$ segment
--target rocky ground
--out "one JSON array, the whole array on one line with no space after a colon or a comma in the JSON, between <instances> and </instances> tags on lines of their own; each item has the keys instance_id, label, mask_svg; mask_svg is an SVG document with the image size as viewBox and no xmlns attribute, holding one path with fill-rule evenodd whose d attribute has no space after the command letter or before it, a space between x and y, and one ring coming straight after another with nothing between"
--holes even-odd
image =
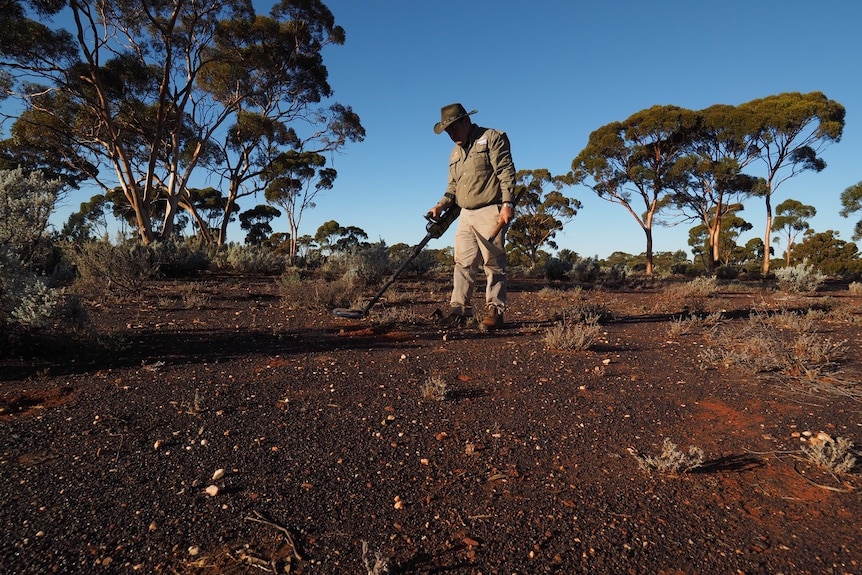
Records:
<instances>
[{"instance_id":1,"label":"rocky ground","mask_svg":"<svg viewBox=\"0 0 862 575\"><path fill-rule=\"evenodd\" d=\"M430 316L447 299L448 281L399 282L366 319L338 319L325 308L281 298L276 282L262 278L206 277L191 288L179 282L161 282L136 301L88 303L100 341L72 353L55 343L10 342L0 362L0 522L6 526L0 544L0 573L157 573L440 574L637 573L862 573L862 469L851 461L862 441L862 297L841 286L803 297L782 294L767 284L730 284L705 294L667 283L630 283L612 288L545 287L544 282L513 281L505 330L482 335L474 327L441 331ZM564 349L560 336L590 313L601 318L588 349Z\"/></svg>"}]
</instances>

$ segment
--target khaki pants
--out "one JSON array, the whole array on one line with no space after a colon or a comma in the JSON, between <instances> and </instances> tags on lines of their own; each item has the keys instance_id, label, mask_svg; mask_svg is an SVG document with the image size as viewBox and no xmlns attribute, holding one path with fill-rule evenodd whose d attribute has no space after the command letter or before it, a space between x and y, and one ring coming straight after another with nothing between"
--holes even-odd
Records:
<instances>
[{"instance_id":1,"label":"khaki pants","mask_svg":"<svg viewBox=\"0 0 862 575\"><path fill-rule=\"evenodd\" d=\"M485 303L486 307L495 306L501 313L505 309L507 289L505 242L506 227L490 242L486 241L498 223L500 206L491 205L473 210L465 209L461 210L454 238L454 267L453 290L450 304L454 311L466 315L472 315L472 299L480 265L484 262L484 271L486 278Z\"/></svg>"}]
</instances>

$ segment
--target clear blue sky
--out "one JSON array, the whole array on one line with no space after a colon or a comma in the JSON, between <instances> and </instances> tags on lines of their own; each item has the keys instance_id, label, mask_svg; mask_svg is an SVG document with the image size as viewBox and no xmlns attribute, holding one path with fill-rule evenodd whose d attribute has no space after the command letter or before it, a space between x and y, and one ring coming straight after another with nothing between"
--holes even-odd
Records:
<instances>
[{"instance_id":1,"label":"clear blue sky","mask_svg":"<svg viewBox=\"0 0 862 575\"><path fill-rule=\"evenodd\" d=\"M423 214L439 199L445 186L450 140L431 131L443 105L457 101L480 112L472 117L476 123L508 132L517 169L547 168L554 174L566 172L593 130L659 103L699 109L718 103L734 105L778 93L819 91L847 107L846 126L842 141L827 148L823 155L829 166L821 173L798 176L780 187L772 206L790 197L815 206L818 214L810 223L814 231L837 230L841 238L850 242L855 222L862 217L841 218L839 196L844 189L862 180L862 53L862 4L855 0L834 1L764 0L614 2L469 0L465 1L327 0L336 20L346 31L346 44L327 48L324 55L336 101L354 107L366 129L367 139L332 159L339 174L333 189L318 196L317 207L304 213L300 233L311 234L328 219L366 230L371 241L416 244L425 234ZM642 231L623 207L600 200L586 187L571 187L564 192L582 202L583 208L557 237L559 247L602 258L615 251L642 253L646 247ZM655 228L655 250L688 250L688 224L672 228ZM763 234L765 212L761 200L751 200L741 215L755 226L741 241ZM428 245L433 249L451 245L451 232ZM75 209L91 192L67 199L67 209ZM245 235L234 223L230 240L241 241ZM272 2L256 0L259 10L267 13ZM255 198L245 198L241 209L252 208ZM277 231L286 231L286 224L274 221Z\"/></svg>"},{"instance_id":2,"label":"clear blue sky","mask_svg":"<svg viewBox=\"0 0 862 575\"><path fill-rule=\"evenodd\" d=\"M772 206L791 197L818 208L811 225L815 231L836 230L849 242L856 219L839 217L841 191L862 179L862 40L857 27L862 20L862 4L853 0L810 2L784 0L570 2L562 0L511 2L492 0L418 2L329 0L327 4L346 33L347 43L324 52L336 100L354 107L367 131L367 138L333 160L339 175L335 185L302 220L305 234L329 219L363 228L374 241L417 243L424 235L424 214L443 192L451 140L432 131L441 106L456 101L480 112L472 117L476 123L508 132L517 169L547 168L553 173L565 173L593 130L656 104L671 104L697 110L718 103L734 105L781 92L821 91L847 108L843 140L825 149L826 171L799 176L782 185ZM585 187L570 187L565 193L582 201L584 207L557 237L559 246L581 254L605 256L617 250L640 254L646 248L642 230L622 207L599 199ZM688 225L655 229L655 250L687 250ZM765 217L763 202L752 200L741 215L755 226L747 237L762 236ZM451 232L428 247L451 245Z\"/></svg>"}]
</instances>

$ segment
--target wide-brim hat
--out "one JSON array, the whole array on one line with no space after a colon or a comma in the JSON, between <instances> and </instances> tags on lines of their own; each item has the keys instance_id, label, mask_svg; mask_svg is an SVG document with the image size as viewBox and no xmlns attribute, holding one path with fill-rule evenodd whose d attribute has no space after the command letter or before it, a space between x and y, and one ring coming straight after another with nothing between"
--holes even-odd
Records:
<instances>
[{"instance_id":1,"label":"wide-brim hat","mask_svg":"<svg viewBox=\"0 0 862 575\"><path fill-rule=\"evenodd\" d=\"M459 103L454 103L441 108L441 121L434 125L434 131L437 135L441 133L450 125L461 118L467 116L477 113L478 110L473 110L469 112Z\"/></svg>"}]
</instances>

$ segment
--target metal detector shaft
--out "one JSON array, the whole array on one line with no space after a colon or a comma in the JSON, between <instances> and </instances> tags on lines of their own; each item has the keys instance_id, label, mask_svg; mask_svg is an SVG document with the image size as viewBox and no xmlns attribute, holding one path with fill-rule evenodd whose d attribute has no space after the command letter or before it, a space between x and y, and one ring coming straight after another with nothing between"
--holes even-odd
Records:
<instances>
[{"instance_id":1,"label":"metal detector shaft","mask_svg":"<svg viewBox=\"0 0 862 575\"><path fill-rule=\"evenodd\" d=\"M360 310L363 316L366 315L371 308L382 296L391 285L400 275L412 261L421 251L434 236L429 232L418 245L414 246L409 256L397 269L383 285L376 295Z\"/></svg>"},{"instance_id":2,"label":"metal detector shaft","mask_svg":"<svg viewBox=\"0 0 862 575\"><path fill-rule=\"evenodd\" d=\"M360 309L352 309L336 308L331 312L338 317L357 319L364 317L391 285L428 243L432 239L438 238L442 236L454 220L458 217L460 210L455 204L446 210L439 218L434 219L427 213L425 217L428 222L426 226L427 234L418 244L413 247L410 254L405 260L383 285L376 295Z\"/></svg>"}]
</instances>

